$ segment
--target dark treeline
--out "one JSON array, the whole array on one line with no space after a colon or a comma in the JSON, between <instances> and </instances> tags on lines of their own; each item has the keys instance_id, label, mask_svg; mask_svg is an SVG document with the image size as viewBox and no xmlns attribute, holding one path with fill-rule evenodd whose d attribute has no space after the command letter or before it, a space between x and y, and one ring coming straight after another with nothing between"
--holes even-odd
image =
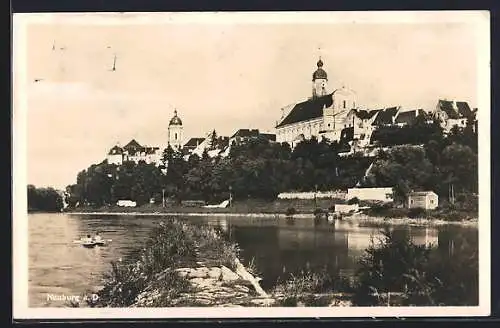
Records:
<instances>
[{"instance_id":1,"label":"dark treeline","mask_svg":"<svg viewBox=\"0 0 500 328\"><path fill-rule=\"evenodd\" d=\"M62 196L53 188L37 188L33 185L27 185L28 209L29 212L58 212L62 210L64 205Z\"/></svg>"},{"instance_id":2,"label":"dark treeline","mask_svg":"<svg viewBox=\"0 0 500 328\"><path fill-rule=\"evenodd\" d=\"M214 202L229 198L230 191L235 200L254 198L274 200L278 193L288 191L311 191L316 189L320 191L344 189L355 186L359 182L365 186L393 186L397 196L402 200L409 190L434 190L439 196L447 198L450 184L457 195L477 193L477 135L470 129L453 129L446 137L438 124L416 125L409 128L397 128L412 134L423 133L421 140L410 145L400 145L397 138L391 145L387 139L383 144L391 147L386 151L381 150L375 158L356 154L341 158L338 153L346 147L336 142L319 141L314 138L299 143L292 152L288 144L273 143L264 138L255 139L232 146L229 156L210 158L206 152L201 156L191 155L187 161L178 153L169 148L164 151L164 161L167 167L166 174L162 174L162 168L152 164L127 162L121 166L111 165L104 161L78 173L76 184L67 187L69 206L84 205L99 206L113 204L120 199L135 200L139 205L147 203L152 198L160 204L164 193L166 198L178 200L200 200ZM368 176L363 177L372 163Z\"/></svg>"},{"instance_id":3,"label":"dark treeline","mask_svg":"<svg viewBox=\"0 0 500 328\"><path fill-rule=\"evenodd\" d=\"M430 133L424 136L421 141L414 144L399 145L399 140L395 140L393 147L386 151L380 151L369 173L363 181L363 186L393 186L396 198L403 200L406 194L412 190L431 190L437 193L441 198L448 199L451 187L457 201L465 200L466 196L478 193L478 142L477 135L469 124L464 130L455 127L445 136L437 124L433 124L428 127ZM419 131L420 127L415 128Z\"/></svg>"},{"instance_id":4,"label":"dark treeline","mask_svg":"<svg viewBox=\"0 0 500 328\"><path fill-rule=\"evenodd\" d=\"M292 152L288 144L273 143L264 138L260 138L232 146L229 156L210 158L206 152L201 156L191 155L187 161L178 153L166 148L164 154L164 161L167 165L166 175L162 173L162 168L152 164L127 162L121 166L111 165L105 161L99 164L93 165L78 174L76 184L67 187L69 206L74 208L77 204L99 206L116 203L118 199L128 199L136 201L139 205L147 203L152 198L161 203L164 190L166 198L178 200L203 200L209 202L221 201L228 198L231 191L234 200L253 198L274 200L279 192L294 190L298 191L321 190L329 190L333 188L346 188L353 185L361 178L371 163L371 159L359 156L348 158L340 158L337 151L342 148L338 143L320 142L314 138L301 143Z\"/></svg>"}]
</instances>

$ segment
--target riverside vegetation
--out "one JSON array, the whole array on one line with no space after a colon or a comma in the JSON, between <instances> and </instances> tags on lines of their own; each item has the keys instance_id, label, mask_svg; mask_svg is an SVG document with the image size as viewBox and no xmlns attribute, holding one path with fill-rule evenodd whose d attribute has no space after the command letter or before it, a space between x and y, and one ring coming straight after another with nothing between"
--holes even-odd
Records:
<instances>
[{"instance_id":1,"label":"riverside vegetation","mask_svg":"<svg viewBox=\"0 0 500 328\"><path fill-rule=\"evenodd\" d=\"M258 269L249 261L244 267L239 260L239 248L221 231L209 226L193 226L174 219L167 219L152 231L151 237L142 249L121 261L113 263L104 283L97 292L99 299L88 304L93 307L158 307L213 306L235 307L242 306L383 306L391 305L416 306L470 306L478 304L478 253L465 238L455 244L452 250L434 245L415 245L406 232L395 233L387 228L383 232L383 238L377 241L373 240L359 260L359 268L351 278L343 277L340 273L325 270L316 272L306 271L277 282L272 290L264 291L258 283Z\"/></svg>"},{"instance_id":2,"label":"riverside vegetation","mask_svg":"<svg viewBox=\"0 0 500 328\"><path fill-rule=\"evenodd\" d=\"M53 188L38 188L33 185L28 185L27 190L28 212L60 212L63 208L63 199L59 192Z\"/></svg>"},{"instance_id":3,"label":"riverside vegetation","mask_svg":"<svg viewBox=\"0 0 500 328\"><path fill-rule=\"evenodd\" d=\"M400 128L380 128L372 138L372 148L379 150L374 158L358 153L343 157L338 154L350 146L343 139L339 142L319 141L314 138L299 143L292 151L287 144L271 143L266 138L249 140L232 146L229 156L210 158L205 151L201 158L192 154L187 161L178 153L169 148L165 149L163 161L169 167L164 175L161 168L152 164L127 162L120 166L107 164L106 160L78 173L76 184L67 187L67 202L70 209L111 207L120 199L129 199L135 201L139 207L149 204L151 198L158 204L162 204L163 190L168 201L180 205L183 201L194 200L215 203L228 198L230 191L235 202L243 203L249 200L275 201L279 192L316 190L321 191L345 189L353 186L357 183L364 187L393 186L396 203L404 203L407 193L412 190L432 190L438 194L441 200L448 200L450 187L453 186L456 201L453 205L458 212L478 193L478 155L477 134L470 123L465 129L455 128L445 135L437 122L430 124L419 121L413 126ZM454 210L445 205L441 207L442 211Z\"/></svg>"}]
</instances>

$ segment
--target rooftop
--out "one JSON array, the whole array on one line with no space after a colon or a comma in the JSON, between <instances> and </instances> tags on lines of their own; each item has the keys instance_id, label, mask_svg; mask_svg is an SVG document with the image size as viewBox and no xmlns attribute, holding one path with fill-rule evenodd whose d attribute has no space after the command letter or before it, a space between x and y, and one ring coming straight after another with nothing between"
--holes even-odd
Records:
<instances>
[{"instance_id":1,"label":"rooftop","mask_svg":"<svg viewBox=\"0 0 500 328\"><path fill-rule=\"evenodd\" d=\"M412 110L403 112L400 112L396 118L395 124L396 123L412 125L416 121L417 117L424 114L424 112L421 108L416 110Z\"/></svg>"},{"instance_id":2,"label":"rooftop","mask_svg":"<svg viewBox=\"0 0 500 328\"><path fill-rule=\"evenodd\" d=\"M259 134L259 130L257 129L238 129L231 137L231 138L240 137L257 137Z\"/></svg>"},{"instance_id":3,"label":"rooftop","mask_svg":"<svg viewBox=\"0 0 500 328\"><path fill-rule=\"evenodd\" d=\"M443 100L439 100L438 103L438 108L443 111L447 114L448 118L452 119L456 119L460 118L460 117L459 113L455 110L453 105L453 101Z\"/></svg>"},{"instance_id":4,"label":"rooftop","mask_svg":"<svg viewBox=\"0 0 500 328\"><path fill-rule=\"evenodd\" d=\"M379 111L379 112L376 118L373 123L373 125L378 125L391 124L393 123L393 119L397 114L399 110L399 107L391 107Z\"/></svg>"},{"instance_id":5,"label":"rooftop","mask_svg":"<svg viewBox=\"0 0 500 328\"><path fill-rule=\"evenodd\" d=\"M332 94L329 94L324 96L309 99L303 102L297 103L286 117L276 126L277 128L296 123L322 117L323 115L323 108L327 108L332 106L333 101Z\"/></svg>"}]
</instances>

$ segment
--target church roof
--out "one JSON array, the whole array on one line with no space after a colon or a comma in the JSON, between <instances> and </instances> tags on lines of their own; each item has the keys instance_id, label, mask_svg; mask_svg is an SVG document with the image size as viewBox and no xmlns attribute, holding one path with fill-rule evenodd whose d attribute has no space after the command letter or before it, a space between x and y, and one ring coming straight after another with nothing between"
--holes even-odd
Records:
<instances>
[{"instance_id":1,"label":"church roof","mask_svg":"<svg viewBox=\"0 0 500 328\"><path fill-rule=\"evenodd\" d=\"M332 106L333 101L332 94L327 95L315 98L309 99L303 102L296 104L287 116L276 126L277 128L296 123L313 119L318 118L323 116L323 108Z\"/></svg>"}]
</instances>

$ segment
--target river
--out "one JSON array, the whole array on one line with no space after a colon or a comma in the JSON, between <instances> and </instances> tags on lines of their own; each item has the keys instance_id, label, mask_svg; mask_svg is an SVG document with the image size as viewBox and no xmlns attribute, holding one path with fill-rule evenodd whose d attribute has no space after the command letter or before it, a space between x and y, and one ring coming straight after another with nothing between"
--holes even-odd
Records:
<instances>
[{"instance_id":1,"label":"river","mask_svg":"<svg viewBox=\"0 0 500 328\"><path fill-rule=\"evenodd\" d=\"M163 218L149 216L77 215L37 213L29 215L29 282L28 286L30 307L60 307L67 306L67 302L52 296L63 295L68 296L89 294L94 289L102 284L102 276L111 269L110 262L118 260L134 252L143 245L152 227ZM357 267L357 260L369 244L372 236L375 240L380 236L381 226L339 221L334 226L326 222L314 224L314 220L302 219L288 220L282 219L234 217L199 217L179 217L181 219L194 224L207 224L220 227L242 248L241 257L246 264L253 261L263 279L261 283L265 289L273 286L277 279L307 268L314 270L326 268L339 271L346 276L352 275ZM446 225L437 227L393 226L394 231L409 230L414 242L420 244L431 243L452 251L454 243L458 243L464 239L477 246L478 232L476 227L467 227ZM113 240L107 247L90 249L84 248L72 241L98 230L104 238Z\"/></svg>"}]
</instances>

